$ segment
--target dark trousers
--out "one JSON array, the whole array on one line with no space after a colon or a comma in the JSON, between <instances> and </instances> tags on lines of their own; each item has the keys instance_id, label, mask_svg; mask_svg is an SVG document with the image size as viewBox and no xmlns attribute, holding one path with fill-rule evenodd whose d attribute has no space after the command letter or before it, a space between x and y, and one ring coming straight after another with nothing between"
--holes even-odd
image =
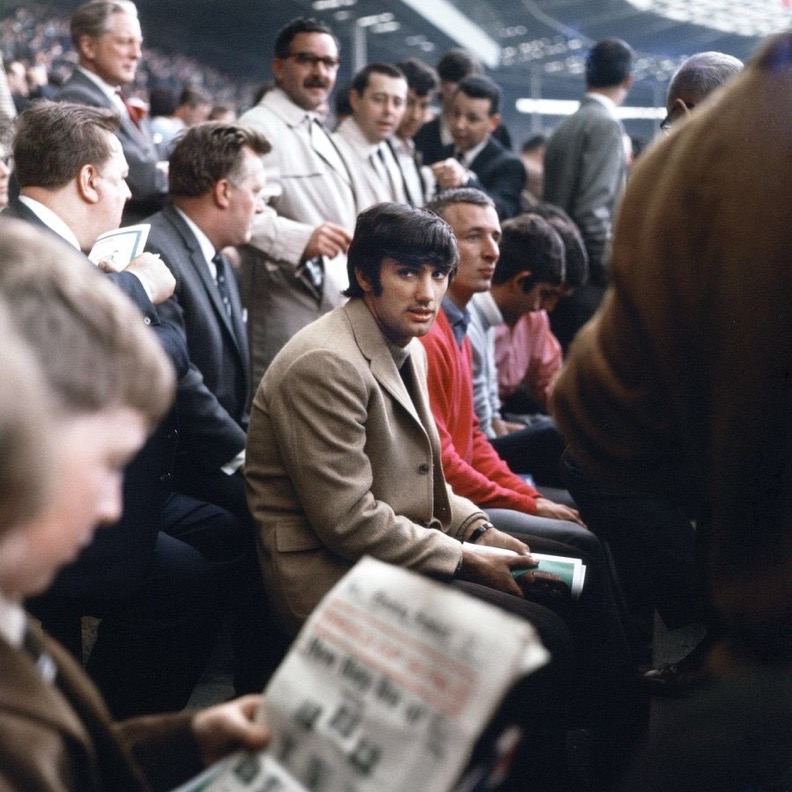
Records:
<instances>
[{"instance_id":1,"label":"dark trousers","mask_svg":"<svg viewBox=\"0 0 792 792\"><path fill-rule=\"evenodd\" d=\"M293 637L281 633L274 627L265 593L257 553L257 530L247 505L244 479L241 470L229 476L221 471L209 472L187 467L176 479L178 489L222 507L232 513L236 519L235 531L225 535L209 532L180 530L178 536L200 550L214 565L218 576L223 610L230 618L234 660L234 686L237 694L260 692L285 655Z\"/></svg>"},{"instance_id":2,"label":"dark trousers","mask_svg":"<svg viewBox=\"0 0 792 792\"><path fill-rule=\"evenodd\" d=\"M135 586L127 585L129 592L120 598L115 587L98 582L93 591L85 591L80 597L70 597L64 590L55 595L45 593L28 604L47 630L67 646L78 659L82 660L81 616L87 615L101 618L94 646L87 664L87 670L103 694L115 718L184 708L205 667L217 635L220 614L218 580L210 562L190 544L161 530L157 535L153 554ZM174 530L181 525L186 530L222 534L234 529L235 519L226 510L175 494L168 501L162 527Z\"/></svg>"},{"instance_id":3,"label":"dark trousers","mask_svg":"<svg viewBox=\"0 0 792 792\"><path fill-rule=\"evenodd\" d=\"M536 484L552 487L563 487L559 471L560 458L564 448L564 442L552 418L548 416L533 416L524 428L499 437L491 438L490 441L500 457L506 462L511 470L518 474L530 474Z\"/></svg>"},{"instance_id":4,"label":"dark trousers","mask_svg":"<svg viewBox=\"0 0 792 792\"><path fill-rule=\"evenodd\" d=\"M562 458L562 476L588 527L607 543L613 558L620 588L623 593L629 620L629 633L637 651L651 633L652 613L657 609L669 629L705 619L703 588L697 557L697 533L682 508L668 498L624 492L595 485L567 451Z\"/></svg>"}]
</instances>

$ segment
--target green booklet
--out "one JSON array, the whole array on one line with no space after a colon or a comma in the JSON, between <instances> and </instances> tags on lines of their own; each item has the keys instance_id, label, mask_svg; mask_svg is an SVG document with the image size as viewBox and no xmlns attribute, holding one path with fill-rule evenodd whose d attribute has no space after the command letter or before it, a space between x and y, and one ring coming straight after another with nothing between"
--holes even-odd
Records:
<instances>
[{"instance_id":1,"label":"green booklet","mask_svg":"<svg viewBox=\"0 0 792 792\"><path fill-rule=\"evenodd\" d=\"M511 572L515 578L531 570L538 570L557 576L568 586L572 599L578 599L585 583L586 567L580 558L556 556L540 553L532 552L531 557L538 562L538 567L514 567ZM499 554L510 554L517 555L513 550L469 543L465 542L465 546L473 549L477 552L488 554L494 553Z\"/></svg>"},{"instance_id":2,"label":"green booklet","mask_svg":"<svg viewBox=\"0 0 792 792\"><path fill-rule=\"evenodd\" d=\"M515 578L531 569L545 572L555 575L565 582L569 589L573 599L578 598L583 588L586 574L586 568L581 559L571 557L555 556L532 552L531 557L539 563L538 567L526 568L513 568L512 573Z\"/></svg>"}]
</instances>

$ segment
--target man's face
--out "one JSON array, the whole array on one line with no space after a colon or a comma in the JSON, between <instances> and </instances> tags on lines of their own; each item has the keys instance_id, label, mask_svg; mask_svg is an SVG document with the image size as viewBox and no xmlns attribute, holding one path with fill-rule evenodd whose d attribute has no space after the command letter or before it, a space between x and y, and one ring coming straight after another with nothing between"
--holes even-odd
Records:
<instances>
[{"instance_id":1,"label":"man's face","mask_svg":"<svg viewBox=\"0 0 792 792\"><path fill-rule=\"evenodd\" d=\"M452 101L450 125L452 137L457 148L464 152L473 148L485 140L497 126L499 122L499 114L491 114L491 100L484 98L472 98L458 90Z\"/></svg>"},{"instance_id":2,"label":"man's face","mask_svg":"<svg viewBox=\"0 0 792 792\"><path fill-rule=\"evenodd\" d=\"M358 281L365 293L364 300L384 335L393 343L402 347L406 346L412 338L422 336L429 332L448 286L448 274L432 264L403 264L392 258L386 257L381 261L380 278L381 293L375 296L372 286L358 274Z\"/></svg>"},{"instance_id":3,"label":"man's face","mask_svg":"<svg viewBox=\"0 0 792 792\"><path fill-rule=\"evenodd\" d=\"M445 208L444 217L454 231L459 251L459 262L457 272L449 288L449 294L456 304L463 308L475 293L487 291L490 287L499 253L499 243L501 236L501 229L496 210L491 206L483 206L466 203L457 203Z\"/></svg>"},{"instance_id":4,"label":"man's face","mask_svg":"<svg viewBox=\"0 0 792 792\"><path fill-rule=\"evenodd\" d=\"M37 516L3 540L4 560L4 585L10 593L27 596L39 593L48 586L60 568L74 559L90 541L96 528L117 521L122 514L122 485L124 468L145 441L148 427L144 416L130 407L104 409L100 412L67 417L53 426L52 431L57 434L53 447L57 456L52 496L49 505Z\"/></svg>"},{"instance_id":5,"label":"man's face","mask_svg":"<svg viewBox=\"0 0 792 792\"><path fill-rule=\"evenodd\" d=\"M96 220L93 237L88 243L89 248L99 234L118 228L120 224L124 207L131 195L126 179L129 170L125 156L118 138L110 132L105 132L111 154L106 162L97 167L97 171L95 187L98 198L94 211Z\"/></svg>"},{"instance_id":6,"label":"man's face","mask_svg":"<svg viewBox=\"0 0 792 792\"><path fill-rule=\"evenodd\" d=\"M373 72L369 77L367 86L361 94L354 90L350 91L349 97L355 120L369 143L378 143L390 137L397 129L402 119L407 98L407 85L404 79Z\"/></svg>"},{"instance_id":7,"label":"man's face","mask_svg":"<svg viewBox=\"0 0 792 792\"><path fill-rule=\"evenodd\" d=\"M240 173L229 181L227 214L224 224L225 237L222 241L221 247L244 244L250 241L253 221L256 214L262 212L264 207L263 192L266 182L265 171L260 158L250 148L244 148L242 152L243 162Z\"/></svg>"},{"instance_id":8,"label":"man's face","mask_svg":"<svg viewBox=\"0 0 792 792\"><path fill-rule=\"evenodd\" d=\"M433 97L432 93L421 96L417 95L413 88L408 88L405 110L400 124L397 130L397 136L402 139L410 139L414 137L426 121L430 105Z\"/></svg>"},{"instance_id":9,"label":"man's face","mask_svg":"<svg viewBox=\"0 0 792 792\"><path fill-rule=\"evenodd\" d=\"M325 33L307 32L295 35L290 44L290 55L285 58L274 58L273 63L273 72L278 85L300 108L313 111L327 101L334 85L338 69L338 51L335 41L331 35Z\"/></svg>"},{"instance_id":10,"label":"man's face","mask_svg":"<svg viewBox=\"0 0 792 792\"><path fill-rule=\"evenodd\" d=\"M111 86L118 87L133 82L141 56L142 35L139 21L137 17L124 12L115 12L110 15L107 25L107 31L98 37L84 36L80 42L80 63L95 73Z\"/></svg>"}]
</instances>

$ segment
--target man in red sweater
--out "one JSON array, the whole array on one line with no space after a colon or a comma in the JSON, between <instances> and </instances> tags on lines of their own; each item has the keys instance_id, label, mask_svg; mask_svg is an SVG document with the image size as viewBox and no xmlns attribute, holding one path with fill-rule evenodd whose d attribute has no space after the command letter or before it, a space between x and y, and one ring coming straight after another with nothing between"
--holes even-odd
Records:
<instances>
[{"instance_id":1,"label":"man in red sweater","mask_svg":"<svg viewBox=\"0 0 792 792\"><path fill-rule=\"evenodd\" d=\"M467 306L474 293L488 291L499 254L500 225L493 201L477 189L461 188L446 191L428 207L448 222L456 236L460 258L457 272L449 287L436 320L428 334L421 338L428 356L428 383L431 406L441 439L443 468L447 479L456 493L463 495L487 511L494 523L503 530L529 533L563 541L583 549L596 552L598 542L582 523L577 510L545 498L532 486L510 470L494 449L479 426L473 406L470 344L466 334L469 317Z\"/></svg>"}]
</instances>

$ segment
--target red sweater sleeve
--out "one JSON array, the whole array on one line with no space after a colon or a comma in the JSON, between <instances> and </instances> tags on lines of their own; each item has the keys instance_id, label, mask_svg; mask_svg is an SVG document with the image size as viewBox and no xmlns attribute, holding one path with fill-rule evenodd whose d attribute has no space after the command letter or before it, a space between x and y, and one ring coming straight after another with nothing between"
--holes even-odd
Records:
<instances>
[{"instance_id":1,"label":"red sweater sleeve","mask_svg":"<svg viewBox=\"0 0 792 792\"><path fill-rule=\"evenodd\" d=\"M430 332L421 339L427 352L428 364L427 383L431 407L441 441L444 473L454 492L468 498L480 507L506 508L535 514L537 492L508 468L481 431L473 410L471 360L469 342L465 339L461 349L456 345L450 325L441 310Z\"/></svg>"}]
</instances>

